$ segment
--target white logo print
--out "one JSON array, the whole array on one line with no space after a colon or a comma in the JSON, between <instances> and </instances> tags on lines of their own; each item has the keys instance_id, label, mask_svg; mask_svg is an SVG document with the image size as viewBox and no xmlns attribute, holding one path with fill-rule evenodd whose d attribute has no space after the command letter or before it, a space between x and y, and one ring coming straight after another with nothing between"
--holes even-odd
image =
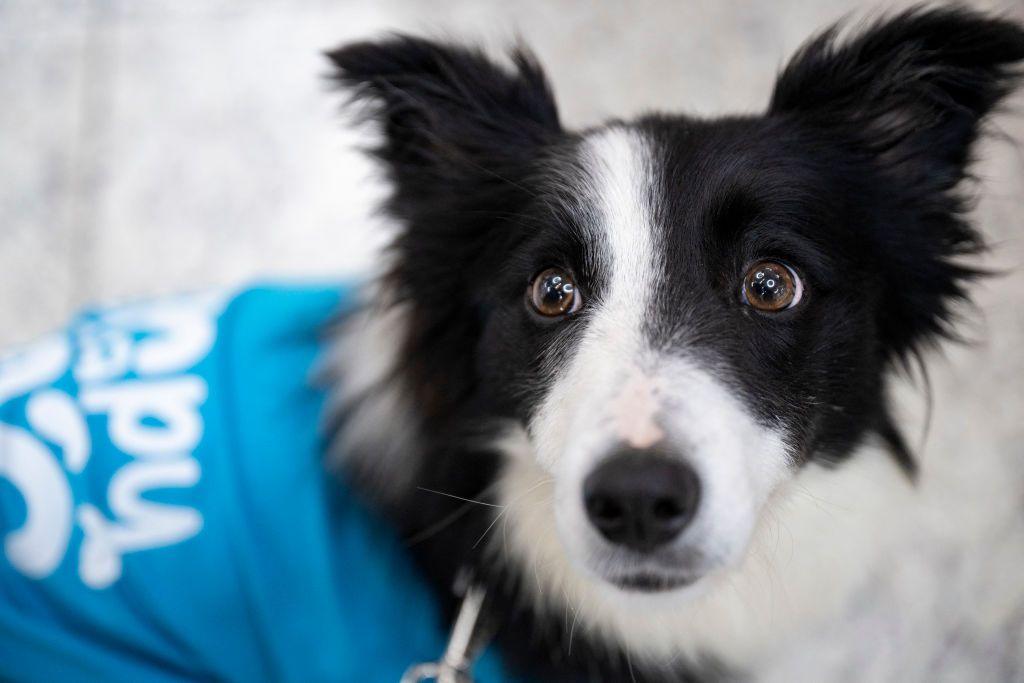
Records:
<instances>
[{"instance_id":1,"label":"white logo print","mask_svg":"<svg viewBox=\"0 0 1024 683\"><path fill-rule=\"evenodd\" d=\"M192 453L201 441L204 427L199 409L208 397L204 378L185 373L208 354L215 340L215 318L220 298L196 297L110 311L76 327L69 335L54 335L25 350L0 360L0 406L26 395L24 427L0 423L0 476L15 486L28 511L24 523L3 537L3 550L10 564L27 577L38 579L52 574L64 559L76 521L83 533L78 560L79 578L95 589L108 586L122 576L122 558L126 553L175 544L194 536L202 529L203 517L192 507L154 502L143 497L147 492L159 489L194 487L200 479L200 468ZM105 501L114 518L108 518L95 504L83 501L77 504L69 478L86 472L94 448L85 417L103 417L110 443L129 459L108 481ZM52 386L70 370L78 385L78 400ZM78 352L73 360L72 339Z\"/></svg>"},{"instance_id":2,"label":"white logo print","mask_svg":"<svg viewBox=\"0 0 1024 683\"><path fill-rule=\"evenodd\" d=\"M63 557L71 530L71 492L63 472L47 448L26 431L0 424L0 475L8 479L20 491L28 510L27 520L20 528L7 534L4 544L4 550L10 563L25 575L34 578L43 578L55 569Z\"/></svg>"}]
</instances>

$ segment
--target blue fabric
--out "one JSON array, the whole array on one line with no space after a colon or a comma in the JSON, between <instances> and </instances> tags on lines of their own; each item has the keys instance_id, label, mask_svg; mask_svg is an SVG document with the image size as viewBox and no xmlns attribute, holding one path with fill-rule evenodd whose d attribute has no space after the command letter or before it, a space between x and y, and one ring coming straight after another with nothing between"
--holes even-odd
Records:
<instances>
[{"instance_id":1,"label":"blue fabric","mask_svg":"<svg viewBox=\"0 0 1024 683\"><path fill-rule=\"evenodd\" d=\"M0 681L325 681L396 682L409 664L438 659L446 641L430 592L414 574L400 542L323 469L319 422L323 396L308 382L327 320L348 302L346 289L337 287L260 287L233 294L180 297L82 315L70 328L0 360ZM505 679L492 653L475 668L479 681L494 683Z\"/></svg>"}]
</instances>

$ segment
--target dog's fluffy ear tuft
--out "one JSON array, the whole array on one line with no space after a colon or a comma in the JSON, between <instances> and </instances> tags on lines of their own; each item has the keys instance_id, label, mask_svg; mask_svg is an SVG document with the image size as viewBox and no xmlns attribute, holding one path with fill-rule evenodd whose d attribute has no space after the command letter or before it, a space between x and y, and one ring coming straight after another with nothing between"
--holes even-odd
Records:
<instances>
[{"instance_id":1,"label":"dog's fluffy ear tuft","mask_svg":"<svg viewBox=\"0 0 1024 683\"><path fill-rule=\"evenodd\" d=\"M385 140L377 152L401 189L429 192L466 190L456 185L463 179L480 179L480 173L501 174L503 167L520 164L526 155L560 129L556 105L544 73L532 55L522 47L511 51L511 67L502 67L477 50L404 35L396 35L382 40L350 44L326 53L334 68L332 78L339 86L350 91L357 102L368 105L369 114L382 128Z\"/></svg>"},{"instance_id":2,"label":"dog's fluffy ear tuft","mask_svg":"<svg viewBox=\"0 0 1024 683\"><path fill-rule=\"evenodd\" d=\"M771 112L798 112L821 124L847 127L897 172L929 173L936 189L949 189L961 180L971 144L977 137L979 122L1013 89L1020 77L1018 66L1024 59L1024 30L1019 24L955 8L917 8L876 24L848 40L841 40L839 27L830 28L803 46L777 79L771 103Z\"/></svg>"},{"instance_id":3,"label":"dog's fluffy ear tuft","mask_svg":"<svg viewBox=\"0 0 1024 683\"><path fill-rule=\"evenodd\" d=\"M839 26L828 29L800 49L777 79L768 115L795 117L811 132L819 131L822 144L844 147L876 170L888 195L890 224L878 228L878 254L886 270L889 300L879 321L884 345L897 359L906 361L926 342L952 336L952 304L967 298L965 284L978 273L958 260L982 249L982 239L964 218L970 205L956 190L968 174L972 146L983 129L984 118L1018 85L1024 60L1024 28L1011 21L953 7L918 7L872 25L844 39Z\"/></svg>"}]
</instances>

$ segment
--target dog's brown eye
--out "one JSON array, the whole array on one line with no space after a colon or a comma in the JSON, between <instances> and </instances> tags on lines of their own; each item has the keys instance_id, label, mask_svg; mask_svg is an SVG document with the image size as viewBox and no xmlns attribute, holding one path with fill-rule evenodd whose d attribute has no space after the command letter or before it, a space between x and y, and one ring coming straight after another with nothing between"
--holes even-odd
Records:
<instances>
[{"instance_id":1,"label":"dog's brown eye","mask_svg":"<svg viewBox=\"0 0 1024 683\"><path fill-rule=\"evenodd\" d=\"M744 302L756 309L765 312L776 312L792 307L798 303L802 295L802 284L796 273L786 265L773 261L760 261L749 267L744 277L742 293Z\"/></svg>"},{"instance_id":2,"label":"dog's brown eye","mask_svg":"<svg viewBox=\"0 0 1024 683\"><path fill-rule=\"evenodd\" d=\"M571 277L566 271L556 268L549 268L538 274L533 280L530 290L530 300L533 307L540 314L549 317L563 316L578 310L582 302L574 282Z\"/></svg>"}]
</instances>

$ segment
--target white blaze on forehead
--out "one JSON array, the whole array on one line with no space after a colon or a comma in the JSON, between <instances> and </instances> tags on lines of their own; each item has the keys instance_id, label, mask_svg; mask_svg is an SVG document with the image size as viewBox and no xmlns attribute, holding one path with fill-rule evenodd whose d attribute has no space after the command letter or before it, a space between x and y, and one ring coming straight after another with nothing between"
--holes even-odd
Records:
<instances>
[{"instance_id":1,"label":"white blaze on forehead","mask_svg":"<svg viewBox=\"0 0 1024 683\"><path fill-rule=\"evenodd\" d=\"M651 298L664 267L658 247L651 203L655 180L649 144L638 131L615 127L596 133L582 141L575 175L567 179L576 198L587 207L584 238L602 284L600 299L588 302L587 327L574 348L570 364L559 371L559 376L530 427L537 443L539 460L552 469L565 450L566 440L573 427L571 407L586 396L596 393L607 394L609 386L629 389L635 402L625 396L617 403L619 415L608 414L617 424L624 441L648 445L661 437L654 419L657 409L653 391L637 384L623 387L629 376L642 370L648 347L642 331L649 315Z\"/></svg>"},{"instance_id":2,"label":"white blaze on forehead","mask_svg":"<svg viewBox=\"0 0 1024 683\"><path fill-rule=\"evenodd\" d=\"M594 231L589 236L599 247L605 274L609 279L605 308L617 308L622 304L629 304L626 308L641 318L644 307L642 284L660 271L660 260L655 248L653 210L651 203L654 181L653 163L648 142L636 131L627 129L608 129L585 140L581 149L581 159L585 176L583 191L590 203L597 208L597 225L588 226Z\"/></svg>"}]
</instances>

